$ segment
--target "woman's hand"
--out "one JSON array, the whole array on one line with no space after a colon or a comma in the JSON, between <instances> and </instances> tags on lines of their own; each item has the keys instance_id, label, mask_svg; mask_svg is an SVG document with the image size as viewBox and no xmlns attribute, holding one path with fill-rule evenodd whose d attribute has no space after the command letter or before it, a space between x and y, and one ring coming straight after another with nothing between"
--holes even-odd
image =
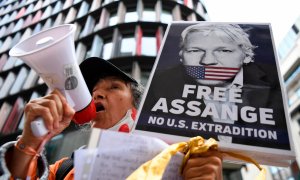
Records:
<instances>
[{"instance_id":1,"label":"woman's hand","mask_svg":"<svg viewBox=\"0 0 300 180\"><path fill-rule=\"evenodd\" d=\"M49 131L51 133L52 137L62 132L65 128L69 126L71 120L75 113L74 109L70 106L68 104L64 96L57 90L55 90L49 94L43 97L32 100L27 103L24 109L25 117L26 119L22 136L22 142L31 147L37 149L41 142L46 136L41 137L37 137L33 135L30 124L38 117L42 117L46 127Z\"/></svg>"},{"instance_id":2,"label":"woman's hand","mask_svg":"<svg viewBox=\"0 0 300 180\"><path fill-rule=\"evenodd\" d=\"M222 157L221 153L217 151L212 150L207 152L200 155L192 155L185 165L183 172L183 176L185 180L187 179L208 180L222 180Z\"/></svg>"}]
</instances>

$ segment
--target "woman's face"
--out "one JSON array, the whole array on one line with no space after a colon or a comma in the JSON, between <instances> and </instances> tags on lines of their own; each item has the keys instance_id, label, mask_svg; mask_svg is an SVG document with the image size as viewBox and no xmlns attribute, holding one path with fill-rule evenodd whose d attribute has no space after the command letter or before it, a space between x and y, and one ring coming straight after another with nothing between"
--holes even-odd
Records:
<instances>
[{"instance_id":1,"label":"woman's face","mask_svg":"<svg viewBox=\"0 0 300 180\"><path fill-rule=\"evenodd\" d=\"M130 84L124 81L117 77L110 76L102 79L98 81L98 83L94 86L93 93L93 97L96 107L97 111L96 116L92 123L92 127L107 129L112 127L122 119L125 115L128 110L134 107L133 102L133 97L131 91Z\"/></svg>"}]
</instances>

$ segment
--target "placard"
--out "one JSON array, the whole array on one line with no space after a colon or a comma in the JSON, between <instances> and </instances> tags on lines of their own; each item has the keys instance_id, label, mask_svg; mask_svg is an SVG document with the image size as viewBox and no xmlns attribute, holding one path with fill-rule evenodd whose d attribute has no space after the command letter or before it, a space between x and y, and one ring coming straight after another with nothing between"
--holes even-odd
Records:
<instances>
[{"instance_id":1,"label":"placard","mask_svg":"<svg viewBox=\"0 0 300 180\"><path fill-rule=\"evenodd\" d=\"M215 23L211 22L174 22L168 25L162 46L149 79L147 90L141 104L134 133L140 133L158 137L169 143L188 140L190 137L201 136L207 139L212 137L219 141L221 149L245 153L264 164L279 165L288 165L290 160L294 159L294 153L292 140L289 128L288 116L283 85L275 52L270 24Z\"/></svg>"}]
</instances>

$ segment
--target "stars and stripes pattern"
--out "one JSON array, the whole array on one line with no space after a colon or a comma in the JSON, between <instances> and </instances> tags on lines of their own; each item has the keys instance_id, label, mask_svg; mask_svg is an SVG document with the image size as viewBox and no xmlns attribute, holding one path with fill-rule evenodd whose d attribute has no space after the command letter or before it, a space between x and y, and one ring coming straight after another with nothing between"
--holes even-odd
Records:
<instances>
[{"instance_id":1,"label":"stars and stripes pattern","mask_svg":"<svg viewBox=\"0 0 300 180\"><path fill-rule=\"evenodd\" d=\"M207 66L185 66L186 71L188 75L196 79L211 80L228 80L233 78L239 72L240 68L221 67Z\"/></svg>"}]
</instances>

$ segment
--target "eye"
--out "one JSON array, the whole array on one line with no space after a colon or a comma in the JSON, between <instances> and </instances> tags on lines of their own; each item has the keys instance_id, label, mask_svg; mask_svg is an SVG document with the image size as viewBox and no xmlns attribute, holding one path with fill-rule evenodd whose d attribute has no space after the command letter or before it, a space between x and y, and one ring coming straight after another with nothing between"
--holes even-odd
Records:
<instances>
[{"instance_id":1,"label":"eye","mask_svg":"<svg viewBox=\"0 0 300 180\"><path fill-rule=\"evenodd\" d=\"M228 49L223 49L221 50L220 51L220 52L229 53L234 52L232 50Z\"/></svg>"},{"instance_id":2,"label":"eye","mask_svg":"<svg viewBox=\"0 0 300 180\"><path fill-rule=\"evenodd\" d=\"M111 89L118 89L119 87L115 85L113 85L112 84Z\"/></svg>"},{"instance_id":3,"label":"eye","mask_svg":"<svg viewBox=\"0 0 300 180\"><path fill-rule=\"evenodd\" d=\"M123 86L124 83L120 81L115 81L111 83L109 87L111 90L118 90L122 89L124 85Z\"/></svg>"},{"instance_id":4,"label":"eye","mask_svg":"<svg viewBox=\"0 0 300 180\"><path fill-rule=\"evenodd\" d=\"M198 49L187 49L186 52L191 53L203 52L201 51L203 50Z\"/></svg>"},{"instance_id":5,"label":"eye","mask_svg":"<svg viewBox=\"0 0 300 180\"><path fill-rule=\"evenodd\" d=\"M121 85L118 83L112 83L110 87L110 89L120 89Z\"/></svg>"}]
</instances>

